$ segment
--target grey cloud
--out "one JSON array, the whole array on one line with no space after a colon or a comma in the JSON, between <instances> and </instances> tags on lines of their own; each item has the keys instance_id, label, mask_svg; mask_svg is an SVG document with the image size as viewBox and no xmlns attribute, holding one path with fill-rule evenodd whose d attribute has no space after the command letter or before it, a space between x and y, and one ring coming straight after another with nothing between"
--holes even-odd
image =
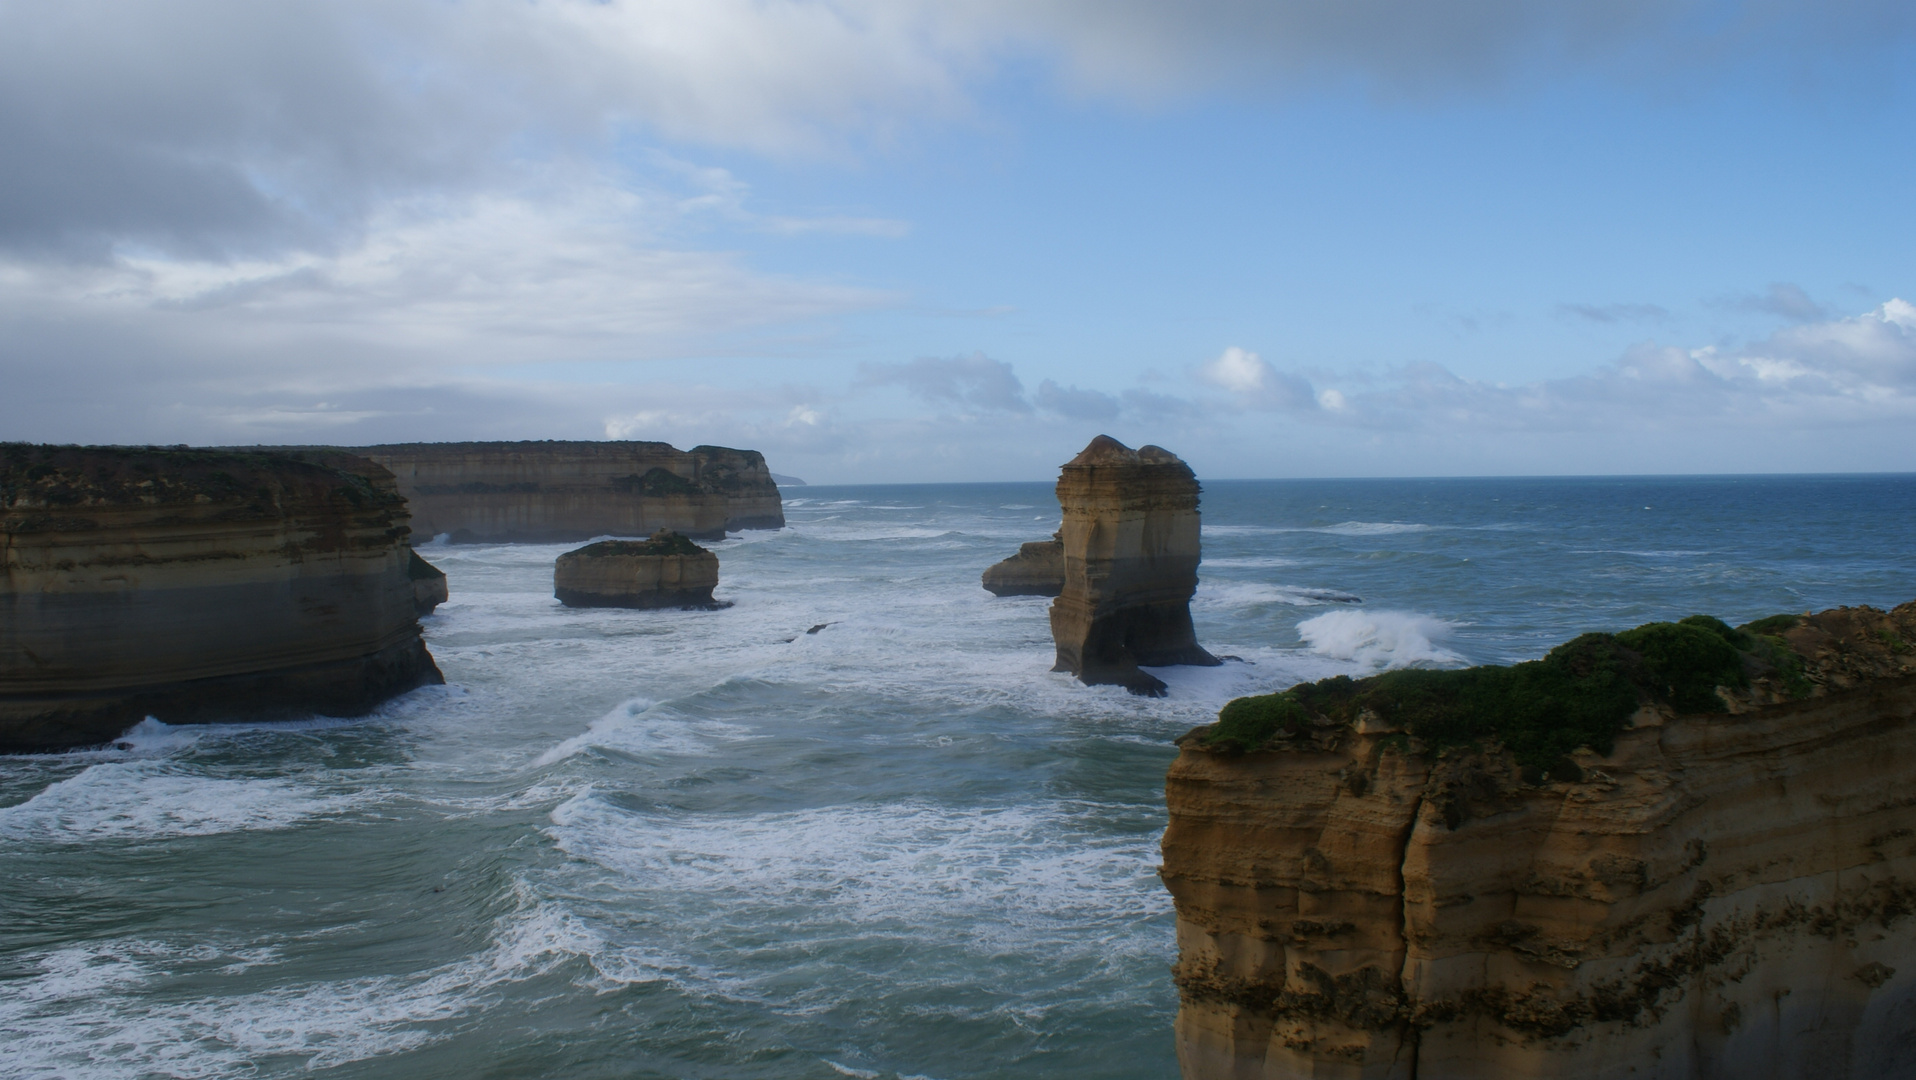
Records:
<instances>
[{"instance_id":1,"label":"grey cloud","mask_svg":"<svg viewBox=\"0 0 1916 1080\"><path fill-rule=\"evenodd\" d=\"M1047 378L1041 382L1035 396L1036 403L1039 407L1069 419L1084 420L1107 420L1117 418L1123 406L1117 398L1099 391L1081 389L1075 386L1063 387Z\"/></svg>"},{"instance_id":2,"label":"grey cloud","mask_svg":"<svg viewBox=\"0 0 1916 1080\"><path fill-rule=\"evenodd\" d=\"M1830 313L1811 298L1804 289L1794 283L1777 282L1770 284L1763 293L1732 296L1716 301L1716 305L1733 309L1758 312L1800 322L1827 319Z\"/></svg>"},{"instance_id":3,"label":"grey cloud","mask_svg":"<svg viewBox=\"0 0 1916 1080\"><path fill-rule=\"evenodd\" d=\"M1601 305L1581 303L1565 303L1558 306L1558 314L1607 325L1668 320L1670 312L1659 305L1646 303L1616 303Z\"/></svg>"},{"instance_id":4,"label":"grey cloud","mask_svg":"<svg viewBox=\"0 0 1916 1080\"><path fill-rule=\"evenodd\" d=\"M1576 0L1546 4L1520 0L1350 0L1334 4L1304 0L1199 0L1172 6L1145 0L1001 0L980 6L1012 28L1022 28L1061 59L1074 84L1086 89L1135 97L1228 85L1246 87L1359 82L1388 95L1476 89L1585 71L1609 71L1635 84L1703 75L1767 54L1783 67L1838 68L1887 54L1885 44L1909 39L1916 22L1908 6L1891 0L1794 0L1722 4L1707 0Z\"/></svg>"},{"instance_id":5,"label":"grey cloud","mask_svg":"<svg viewBox=\"0 0 1916 1080\"><path fill-rule=\"evenodd\" d=\"M1023 386L1008 363L991 359L979 352L967 356L948 358L918 358L906 363L861 365L860 384L868 386L899 386L930 404L963 406L978 410L1028 414L1033 408L1025 399Z\"/></svg>"}]
</instances>

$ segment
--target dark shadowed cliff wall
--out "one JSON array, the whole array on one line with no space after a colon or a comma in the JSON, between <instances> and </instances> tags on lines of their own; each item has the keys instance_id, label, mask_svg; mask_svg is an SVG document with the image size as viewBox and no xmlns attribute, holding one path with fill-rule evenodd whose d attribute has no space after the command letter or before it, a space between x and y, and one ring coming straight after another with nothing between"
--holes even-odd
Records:
<instances>
[{"instance_id":1,"label":"dark shadowed cliff wall","mask_svg":"<svg viewBox=\"0 0 1916 1080\"><path fill-rule=\"evenodd\" d=\"M564 542L605 535L644 536L663 528L697 538L718 539L729 530L783 527L782 498L759 452L703 445L684 452L659 442L546 442L392 444L355 450L391 470L411 506L414 528L422 537L449 534L455 542Z\"/></svg>"},{"instance_id":2,"label":"dark shadowed cliff wall","mask_svg":"<svg viewBox=\"0 0 1916 1080\"><path fill-rule=\"evenodd\" d=\"M360 460L352 470L284 454L226 451L0 445L0 752L100 743L149 715L174 723L287 711L351 716L394 694L441 678L420 637L410 577L407 507L377 466Z\"/></svg>"}]
</instances>

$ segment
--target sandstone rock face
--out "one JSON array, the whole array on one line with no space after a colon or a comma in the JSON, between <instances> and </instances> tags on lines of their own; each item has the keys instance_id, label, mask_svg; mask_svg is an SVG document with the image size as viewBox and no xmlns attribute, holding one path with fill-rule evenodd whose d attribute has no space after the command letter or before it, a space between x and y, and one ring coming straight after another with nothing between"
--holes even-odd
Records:
<instances>
[{"instance_id":1,"label":"sandstone rock face","mask_svg":"<svg viewBox=\"0 0 1916 1080\"><path fill-rule=\"evenodd\" d=\"M1220 663L1197 644L1189 611L1200 555L1199 486L1188 466L1168 451L1149 445L1135 451L1102 434L1063 468L1056 488L1062 511L1063 586L1049 613L1058 658L1053 670L1070 672L1087 684L1118 684L1140 694L1161 695L1165 684L1138 667Z\"/></svg>"},{"instance_id":2,"label":"sandstone rock face","mask_svg":"<svg viewBox=\"0 0 1916 1080\"><path fill-rule=\"evenodd\" d=\"M390 469L411 506L414 530L429 537L448 533L455 542L547 542L581 540L600 535L645 535L664 527L698 538L721 539L728 530L783 527L782 501L760 452L704 446L685 452L657 442L511 442L400 444L354 450Z\"/></svg>"},{"instance_id":3,"label":"sandstone rock face","mask_svg":"<svg viewBox=\"0 0 1916 1080\"><path fill-rule=\"evenodd\" d=\"M412 584L416 614L422 616L431 614L438 605L447 601L449 596L446 574L409 549L408 575Z\"/></svg>"},{"instance_id":4,"label":"sandstone rock face","mask_svg":"<svg viewBox=\"0 0 1916 1080\"><path fill-rule=\"evenodd\" d=\"M997 596L1022 596L1029 595L1055 597L1062 593L1064 582L1064 551L1061 537L1054 534L1053 540L1024 543L1017 554L987 568L982 575L982 586Z\"/></svg>"},{"instance_id":5,"label":"sandstone rock face","mask_svg":"<svg viewBox=\"0 0 1916 1080\"><path fill-rule=\"evenodd\" d=\"M149 714L171 724L288 713L359 714L407 688L443 681L421 639L410 577L406 505L393 489L368 480L369 461L350 471L284 454L124 448L39 447L15 444L0 448L0 751L57 749L104 742Z\"/></svg>"},{"instance_id":6,"label":"sandstone rock face","mask_svg":"<svg viewBox=\"0 0 1916 1080\"><path fill-rule=\"evenodd\" d=\"M646 541L603 541L561 555L555 563L555 596L566 606L579 607L671 608L717 610L731 605L714 600L712 593L718 582L719 561L715 553L702 549L680 534L661 530Z\"/></svg>"},{"instance_id":7,"label":"sandstone rock face","mask_svg":"<svg viewBox=\"0 0 1916 1080\"><path fill-rule=\"evenodd\" d=\"M1186 736L1168 778L1163 877L1178 907L1178 1049L1186 1080L1325 1077L1478 1080L1509 1078L1848 1078L1916 1076L1916 684L1916 603L1889 612L1842 608L1773 628L1801 660L1800 671L1743 690L1717 689L1729 713L1679 715L1669 708L1643 707L1606 756L1580 751L1568 779L1528 780L1507 754L1463 747L1432 755L1373 713L1346 727L1306 723L1281 747L1232 755L1205 750L1206 728Z\"/></svg>"}]
</instances>

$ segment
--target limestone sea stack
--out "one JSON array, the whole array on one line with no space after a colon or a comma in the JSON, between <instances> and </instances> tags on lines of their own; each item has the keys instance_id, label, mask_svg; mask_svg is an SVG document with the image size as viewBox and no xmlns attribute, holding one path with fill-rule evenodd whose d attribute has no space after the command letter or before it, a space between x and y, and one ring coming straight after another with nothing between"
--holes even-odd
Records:
<instances>
[{"instance_id":1,"label":"limestone sea stack","mask_svg":"<svg viewBox=\"0 0 1916 1080\"><path fill-rule=\"evenodd\" d=\"M1188 604L1196 589L1200 555L1199 486L1188 466L1170 452L1149 444L1136 451L1102 434L1063 468L1056 489L1062 512L1063 586L1049 613L1057 653L1053 671L1069 671L1086 684L1117 684L1141 695L1162 695L1166 685L1139 667L1220 663L1196 642Z\"/></svg>"},{"instance_id":2,"label":"limestone sea stack","mask_svg":"<svg viewBox=\"0 0 1916 1080\"><path fill-rule=\"evenodd\" d=\"M414 530L427 537L448 534L453 542L564 542L604 535L645 535L664 527L695 538L722 539L727 530L781 528L784 524L781 497L760 452L703 445L684 452L662 442L544 442L436 443L380 445L354 451L390 469L412 508Z\"/></svg>"},{"instance_id":3,"label":"limestone sea stack","mask_svg":"<svg viewBox=\"0 0 1916 1080\"><path fill-rule=\"evenodd\" d=\"M1062 592L1064 581L1064 555L1062 539L1055 533L1052 540L1023 543L1018 553L987 568L982 575L982 586L997 596L1037 596L1056 597Z\"/></svg>"},{"instance_id":4,"label":"limestone sea stack","mask_svg":"<svg viewBox=\"0 0 1916 1080\"><path fill-rule=\"evenodd\" d=\"M645 541L602 541L558 556L554 574L555 596L566 606L579 607L669 608L715 610L731 606L711 596L718 582L719 562L716 554L697 545L683 535L662 530Z\"/></svg>"},{"instance_id":5,"label":"limestone sea stack","mask_svg":"<svg viewBox=\"0 0 1916 1080\"><path fill-rule=\"evenodd\" d=\"M1326 680L1226 705L1217 724L1187 734L1168 776L1163 875L1178 908L1178 1051L1186 1079L1340 1077L1415 1080L1713 1080L1916 1077L1916 603L1887 612L1861 607L1766 619L1734 629L1705 616L1578 638L1531 664Z\"/></svg>"},{"instance_id":6,"label":"limestone sea stack","mask_svg":"<svg viewBox=\"0 0 1916 1080\"><path fill-rule=\"evenodd\" d=\"M421 638L416 618L405 502L390 485L367 479L379 467L363 460L352 470L275 452L0 445L0 546L6 576L0 582L0 752L51 750L106 742L149 714L170 724L291 714L357 715L405 689L443 681Z\"/></svg>"}]
</instances>

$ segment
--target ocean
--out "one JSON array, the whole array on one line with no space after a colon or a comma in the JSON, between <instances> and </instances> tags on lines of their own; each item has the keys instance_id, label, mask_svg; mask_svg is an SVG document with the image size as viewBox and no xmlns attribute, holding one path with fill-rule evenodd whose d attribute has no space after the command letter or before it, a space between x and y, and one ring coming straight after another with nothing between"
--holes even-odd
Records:
<instances>
[{"instance_id":1,"label":"ocean","mask_svg":"<svg viewBox=\"0 0 1916 1080\"><path fill-rule=\"evenodd\" d=\"M422 622L448 685L416 690L367 718L191 727L143 723L112 750L0 759L0 1077L808 1078L1172 1077L1174 913L1156 874L1172 740L1234 697L1340 673L1532 659L1574 634L1705 612L1729 619L1916 598L1916 476L1208 482L1201 584L1192 608L1200 642L1235 659L1217 668L1160 669L1170 695L1146 700L1053 674L1045 598L993 598L977 585L983 568L1057 527L1049 483L788 488L788 528L719 542L724 612L565 610L551 596L552 559L572 545L420 547L450 577L451 601Z\"/></svg>"}]
</instances>

